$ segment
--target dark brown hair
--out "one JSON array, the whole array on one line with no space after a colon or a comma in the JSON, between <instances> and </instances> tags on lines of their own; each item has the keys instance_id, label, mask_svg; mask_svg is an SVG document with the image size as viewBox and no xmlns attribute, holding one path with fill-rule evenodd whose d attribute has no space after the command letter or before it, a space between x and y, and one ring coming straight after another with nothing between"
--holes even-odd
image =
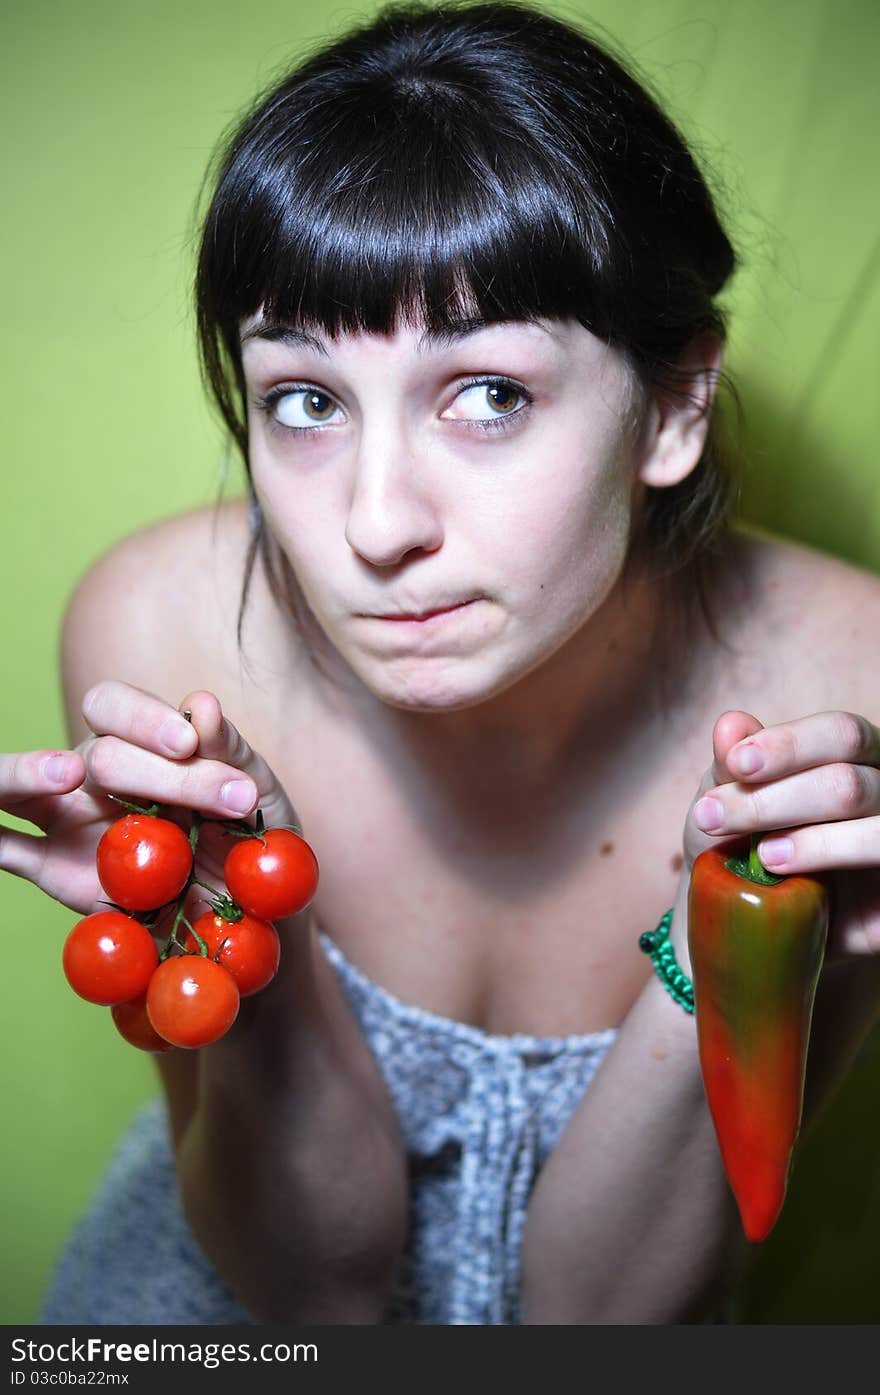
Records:
<instances>
[{"instance_id":1,"label":"dark brown hair","mask_svg":"<svg viewBox=\"0 0 880 1395\"><path fill-rule=\"evenodd\" d=\"M200 359L205 382L249 471L245 389L240 352L240 323L253 314L326 332L391 333L402 318L440 329L469 314L489 321L571 316L624 353L643 388L688 391L677 362L689 342L704 332L724 338L725 322L716 300L734 270L735 257L704 180L679 132L646 89L609 51L573 25L521 3L388 4L375 17L302 59L259 98L223 143L215 163L198 256L196 291ZM713 562L722 558L739 484L736 467L721 445L718 411L714 412L700 465L677 486L647 489L630 541L626 574L636 558L670 586L675 616L697 603L714 634L708 583ZM275 596L303 622L302 598L289 565L266 531L251 487L253 530L238 618L239 641L254 559L261 554Z\"/></svg>"}]
</instances>

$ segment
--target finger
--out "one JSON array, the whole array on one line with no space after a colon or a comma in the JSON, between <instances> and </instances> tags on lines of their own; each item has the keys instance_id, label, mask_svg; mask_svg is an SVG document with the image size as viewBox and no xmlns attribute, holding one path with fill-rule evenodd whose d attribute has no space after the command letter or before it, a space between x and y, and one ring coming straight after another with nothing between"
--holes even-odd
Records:
<instances>
[{"instance_id":1,"label":"finger","mask_svg":"<svg viewBox=\"0 0 880 1395\"><path fill-rule=\"evenodd\" d=\"M752 736L740 742L729 753L729 764L737 779L773 780L783 774L841 761L880 767L880 729L862 715L844 711L827 711L763 729L757 739ZM741 759L747 753L753 756L754 769L746 772Z\"/></svg>"},{"instance_id":2,"label":"finger","mask_svg":"<svg viewBox=\"0 0 880 1395\"><path fill-rule=\"evenodd\" d=\"M144 800L227 818L241 817L257 806L258 792L255 782L238 768L223 762L204 759L173 760L141 748L114 736L102 736L85 743L83 749L87 772L87 788L111 792L133 800Z\"/></svg>"},{"instance_id":3,"label":"finger","mask_svg":"<svg viewBox=\"0 0 880 1395\"><path fill-rule=\"evenodd\" d=\"M842 819L859 820L880 810L880 772L876 767L854 765L840 762L771 781L763 785L727 784L709 789L704 797L718 807L717 819L701 799L695 809L696 821L704 831L736 833L778 828L783 825Z\"/></svg>"},{"instance_id":4,"label":"finger","mask_svg":"<svg viewBox=\"0 0 880 1395\"><path fill-rule=\"evenodd\" d=\"M197 746L197 738L190 725L176 708L153 693L119 681L103 681L88 690L82 699L82 714L96 736L113 736L162 755L184 758L193 754Z\"/></svg>"},{"instance_id":5,"label":"finger","mask_svg":"<svg viewBox=\"0 0 880 1395\"><path fill-rule=\"evenodd\" d=\"M763 729L761 723L753 714L740 710L730 710L718 716L713 729L713 763L706 771L698 792L698 798L691 806L688 820L691 826L691 834L703 847L713 845L714 839L704 837L709 832L719 833L725 831L723 821L723 808L719 801L717 787L738 779L728 766L728 753L745 737Z\"/></svg>"},{"instance_id":6,"label":"finger","mask_svg":"<svg viewBox=\"0 0 880 1395\"><path fill-rule=\"evenodd\" d=\"M764 730L762 724L753 714L740 710L729 710L721 715L716 721L713 730L713 761L711 785L739 779L739 774L729 765L729 756L733 749L758 732Z\"/></svg>"},{"instance_id":7,"label":"finger","mask_svg":"<svg viewBox=\"0 0 880 1395\"><path fill-rule=\"evenodd\" d=\"M81 785L86 773L84 761L76 750L42 750L0 754L0 807L9 811L18 803L43 795L69 792Z\"/></svg>"},{"instance_id":8,"label":"finger","mask_svg":"<svg viewBox=\"0 0 880 1395\"><path fill-rule=\"evenodd\" d=\"M704 797L722 783L736 778L727 767L727 753L746 736L763 729L760 721L750 713L740 710L728 710L720 715L715 722L712 735L713 761L705 770L696 794L688 810L683 835L683 849L686 865L688 869L699 854L709 848L720 846L718 836L713 836L705 831L696 820L696 810ZM702 810L710 814L715 811L702 804Z\"/></svg>"},{"instance_id":9,"label":"finger","mask_svg":"<svg viewBox=\"0 0 880 1395\"><path fill-rule=\"evenodd\" d=\"M266 826L299 822L288 796L269 765L251 746L224 714L220 702L214 694L205 690L196 690L188 695L180 705L180 711L189 711L192 725L198 736L198 752L200 756L226 763L241 774L231 783L241 785L242 807L237 811L245 815L253 811L259 803ZM234 790L226 795L240 793Z\"/></svg>"},{"instance_id":10,"label":"finger","mask_svg":"<svg viewBox=\"0 0 880 1395\"><path fill-rule=\"evenodd\" d=\"M43 837L31 835L0 825L0 870L4 871L38 884L45 860L47 840Z\"/></svg>"},{"instance_id":11,"label":"finger","mask_svg":"<svg viewBox=\"0 0 880 1395\"><path fill-rule=\"evenodd\" d=\"M58 851L49 837L35 836L0 825L0 869L30 882L47 895L82 916L105 907L107 903L101 900L102 890L94 871L94 862L83 861L78 852Z\"/></svg>"},{"instance_id":12,"label":"finger","mask_svg":"<svg viewBox=\"0 0 880 1395\"><path fill-rule=\"evenodd\" d=\"M773 836L759 841L757 849L761 862L770 870L788 875L844 868L869 868L875 871L880 865L880 815L867 818L774 830Z\"/></svg>"}]
</instances>

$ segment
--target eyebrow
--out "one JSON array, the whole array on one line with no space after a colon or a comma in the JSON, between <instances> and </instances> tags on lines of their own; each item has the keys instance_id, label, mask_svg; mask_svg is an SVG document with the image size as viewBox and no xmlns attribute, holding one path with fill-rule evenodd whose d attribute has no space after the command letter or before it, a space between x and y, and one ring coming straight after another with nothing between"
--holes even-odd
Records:
<instances>
[{"instance_id":1,"label":"eyebrow","mask_svg":"<svg viewBox=\"0 0 880 1395\"><path fill-rule=\"evenodd\" d=\"M302 329L284 321L263 321L242 334L241 340L242 346L253 340L262 340L281 344L286 347L307 347L329 358L329 350L322 340ZM481 330L507 321L491 321L479 316L459 318L446 327L425 330L419 340L418 349L448 347ZM532 324L552 337L551 331L537 320L525 319L522 323Z\"/></svg>"}]
</instances>

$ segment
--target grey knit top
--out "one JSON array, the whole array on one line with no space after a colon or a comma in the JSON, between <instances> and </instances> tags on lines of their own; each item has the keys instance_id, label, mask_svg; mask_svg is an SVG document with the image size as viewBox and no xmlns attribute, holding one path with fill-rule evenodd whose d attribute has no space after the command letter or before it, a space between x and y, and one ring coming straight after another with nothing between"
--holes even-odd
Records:
<instances>
[{"instance_id":1,"label":"grey knit top","mask_svg":"<svg viewBox=\"0 0 880 1395\"><path fill-rule=\"evenodd\" d=\"M410 1171L410 1209L408 1242L385 1319L389 1323L457 1325L506 1325L519 1323L519 1257L528 1199L539 1169L554 1146L616 1034L616 1029L559 1038L495 1035L404 1003L362 974L324 933L319 938L385 1077L405 1137ZM54 1324L247 1324L251 1322L209 1264L190 1231L180 1205L164 1101L156 1099L139 1112L117 1148L89 1208L66 1245L49 1286L39 1321Z\"/></svg>"}]
</instances>

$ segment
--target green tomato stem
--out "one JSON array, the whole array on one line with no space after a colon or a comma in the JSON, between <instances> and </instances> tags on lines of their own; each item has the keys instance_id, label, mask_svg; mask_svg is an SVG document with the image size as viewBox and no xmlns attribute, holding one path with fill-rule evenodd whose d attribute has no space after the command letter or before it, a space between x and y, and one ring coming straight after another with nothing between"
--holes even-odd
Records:
<instances>
[{"instance_id":1,"label":"green tomato stem","mask_svg":"<svg viewBox=\"0 0 880 1395\"><path fill-rule=\"evenodd\" d=\"M157 816L160 808L159 803L153 803L148 806L143 806L108 793L107 797L112 801L116 803L130 812L153 817Z\"/></svg>"}]
</instances>

